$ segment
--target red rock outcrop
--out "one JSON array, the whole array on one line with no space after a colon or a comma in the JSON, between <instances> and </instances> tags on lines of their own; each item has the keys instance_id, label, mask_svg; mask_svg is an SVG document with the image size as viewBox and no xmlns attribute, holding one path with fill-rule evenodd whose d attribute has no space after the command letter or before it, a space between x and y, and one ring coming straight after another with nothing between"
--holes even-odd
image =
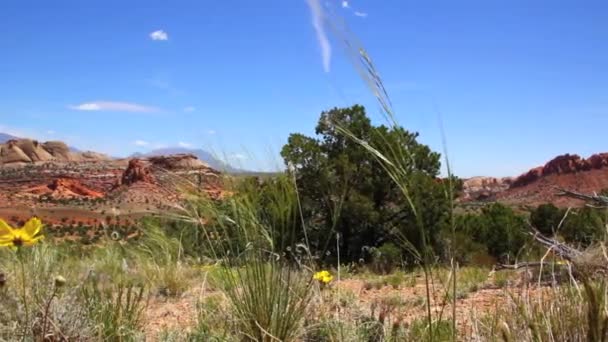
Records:
<instances>
[{"instance_id":1,"label":"red rock outcrop","mask_svg":"<svg viewBox=\"0 0 608 342\"><path fill-rule=\"evenodd\" d=\"M54 180L48 187L53 191L61 191L59 192L68 191L80 196L94 198L102 198L105 194L90 189L81 184L78 180L72 179L59 178Z\"/></svg>"},{"instance_id":2,"label":"red rock outcrop","mask_svg":"<svg viewBox=\"0 0 608 342\"><path fill-rule=\"evenodd\" d=\"M119 185L131 185L138 182L148 183L155 184L156 182L154 177L149 167L143 160L135 158L129 161L127 169L123 173Z\"/></svg>"},{"instance_id":3,"label":"red rock outcrop","mask_svg":"<svg viewBox=\"0 0 608 342\"><path fill-rule=\"evenodd\" d=\"M543 166L532 169L516 178L509 188L496 194L493 198L504 203L520 205L537 205L549 202L561 207L580 206L585 205L584 201L556 195L558 192L557 188L567 189L584 193L595 193L608 188L608 153L599 153L584 159L577 155L565 154L552 159Z\"/></svg>"},{"instance_id":4,"label":"red rock outcrop","mask_svg":"<svg viewBox=\"0 0 608 342\"><path fill-rule=\"evenodd\" d=\"M521 187L532 183L543 177L551 175L571 174L596 169L601 169L608 166L608 153L602 153L593 155L586 160L575 154L567 154L558 156L547 163L543 166L532 169L526 173L516 178L511 185L511 188Z\"/></svg>"},{"instance_id":5,"label":"red rock outcrop","mask_svg":"<svg viewBox=\"0 0 608 342\"><path fill-rule=\"evenodd\" d=\"M104 197L104 193L93 190L85 186L76 179L66 178L57 178L52 180L50 184L46 185L38 186L24 190L22 193L36 195L47 195L54 199L73 198L100 198Z\"/></svg>"}]
</instances>

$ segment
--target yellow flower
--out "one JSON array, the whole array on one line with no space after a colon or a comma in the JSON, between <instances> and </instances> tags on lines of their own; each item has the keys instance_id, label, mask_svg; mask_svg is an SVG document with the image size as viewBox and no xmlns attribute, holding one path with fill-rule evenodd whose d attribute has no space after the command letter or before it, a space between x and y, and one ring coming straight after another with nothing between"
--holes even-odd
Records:
<instances>
[{"instance_id":1,"label":"yellow flower","mask_svg":"<svg viewBox=\"0 0 608 342\"><path fill-rule=\"evenodd\" d=\"M35 244L44 237L40 232L42 229L42 223L39 218L34 217L27 221L23 227L19 228L13 228L4 221L0 219L0 247L13 247L30 246Z\"/></svg>"},{"instance_id":2,"label":"yellow flower","mask_svg":"<svg viewBox=\"0 0 608 342\"><path fill-rule=\"evenodd\" d=\"M322 271L317 272L313 275L313 279L314 279L324 284L327 284L332 281L333 277L328 271L324 270Z\"/></svg>"}]
</instances>

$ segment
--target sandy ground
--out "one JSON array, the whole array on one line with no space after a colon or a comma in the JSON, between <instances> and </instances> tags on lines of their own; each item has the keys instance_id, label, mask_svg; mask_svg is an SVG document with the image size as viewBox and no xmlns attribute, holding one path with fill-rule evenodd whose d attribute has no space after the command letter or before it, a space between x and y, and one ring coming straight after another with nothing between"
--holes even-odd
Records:
<instances>
[{"instance_id":1,"label":"sandy ground","mask_svg":"<svg viewBox=\"0 0 608 342\"><path fill-rule=\"evenodd\" d=\"M398 320L407 323L425 316L427 311L424 298L426 292L423 280L418 278L415 286L394 288L390 286L384 286L380 288L366 289L365 280L355 279L347 279L331 285L331 290L324 293L325 300L329 300L346 296L353 298L353 302L349 304L350 308L357 308L375 316L385 315L387 320ZM199 285L195 287L178 297L167 297L157 296L150 300L145 316L147 340L154 341L161 331L175 329L183 331L196 325L197 305L201 298L211 295L218 295L217 291L206 289ZM472 330L471 321L488 313L495 312L497 308L512 300L511 298L521 296L524 292L521 287L497 288L488 284L483 284L478 291L471 292L465 297L457 300L456 312L459 331L469 336ZM433 314L448 318L452 316L452 305L446 305L444 299L445 292L439 286L435 285L434 297L431 302ZM398 298L400 303L387 310L382 314L383 303L387 303L387 298ZM335 308L348 315L349 307ZM539 288L530 288L525 293L536 293Z\"/></svg>"}]
</instances>

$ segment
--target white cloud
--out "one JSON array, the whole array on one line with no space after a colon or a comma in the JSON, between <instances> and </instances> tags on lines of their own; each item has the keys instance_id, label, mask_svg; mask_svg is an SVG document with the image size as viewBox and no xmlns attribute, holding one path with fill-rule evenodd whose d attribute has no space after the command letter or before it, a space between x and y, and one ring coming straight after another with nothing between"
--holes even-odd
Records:
<instances>
[{"instance_id":1,"label":"white cloud","mask_svg":"<svg viewBox=\"0 0 608 342\"><path fill-rule=\"evenodd\" d=\"M354 14L356 16L364 18L368 16L368 14L364 12L355 11Z\"/></svg>"},{"instance_id":2,"label":"white cloud","mask_svg":"<svg viewBox=\"0 0 608 342\"><path fill-rule=\"evenodd\" d=\"M166 41L169 39L168 35L165 31L161 30L157 30L149 34L149 36L152 40L159 41Z\"/></svg>"},{"instance_id":3,"label":"white cloud","mask_svg":"<svg viewBox=\"0 0 608 342\"><path fill-rule=\"evenodd\" d=\"M70 109L82 111L107 111L130 112L155 112L159 110L156 108L133 103L120 102L102 101L96 101L94 102L83 103L78 105L72 105L68 106Z\"/></svg>"},{"instance_id":4,"label":"white cloud","mask_svg":"<svg viewBox=\"0 0 608 342\"><path fill-rule=\"evenodd\" d=\"M216 133L216 131L214 130L209 130L206 132L210 135L215 135Z\"/></svg>"},{"instance_id":5,"label":"white cloud","mask_svg":"<svg viewBox=\"0 0 608 342\"><path fill-rule=\"evenodd\" d=\"M344 0L343 2L342 0L342 7L345 8L349 8L349 4L348 1Z\"/></svg>"},{"instance_id":6,"label":"white cloud","mask_svg":"<svg viewBox=\"0 0 608 342\"><path fill-rule=\"evenodd\" d=\"M192 106L187 106L189 107L186 107L182 110L185 112L192 112L196 111L196 108Z\"/></svg>"},{"instance_id":7,"label":"white cloud","mask_svg":"<svg viewBox=\"0 0 608 342\"><path fill-rule=\"evenodd\" d=\"M183 148L188 148L192 147L192 144L191 143L183 142L179 142L178 145Z\"/></svg>"},{"instance_id":8,"label":"white cloud","mask_svg":"<svg viewBox=\"0 0 608 342\"><path fill-rule=\"evenodd\" d=\"M136 146L141 146L141 147L149 145L150 144L146 141L142 140L138 140L134 141L134 143Z\"/></svg>"},{"instance_id":9,"label":"white cloud","mask_svg":"<svg viewBox=\"0 0 608 342\"><path fill-rule=\"evenodd\" d=\"M320 0L306 0L310 8L312 16L312 24L316 32L318 42L320 46L321 50L323 65L325 72L330 72L331 52L331 47L329 41L325 32L324 23L324 15L325 15L321 6Z\"/></svg>"},{"instance_id":10,"label":"white cloud","mask_svg":"<svg viewBox=\"0 0 608 342\"><path fill-rule=\"evenodd\" d=\"M53 130L48 130L45 132L49 135L54 135L56 132Z\"/></svg>"}]
</instances>

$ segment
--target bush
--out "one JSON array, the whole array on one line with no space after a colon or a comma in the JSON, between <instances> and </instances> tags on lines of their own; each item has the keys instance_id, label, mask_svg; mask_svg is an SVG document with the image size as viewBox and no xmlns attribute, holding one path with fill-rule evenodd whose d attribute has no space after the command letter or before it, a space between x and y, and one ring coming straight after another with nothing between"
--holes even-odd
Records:
<instances>
[{"instance_id":1,"label":"bush","mask_svg":"<svg viewBox=\"0 0 608 342\"><path fill-rule=\"evenodd\" d=\"M530 219L530 223L539 231L545 235L550 236L554 234L558 227L560 222L564 216L565 211L558 208L554 205L549 203L547 204L543 204L539 206L531 212Z\"/></svg>"},{"instance_id":2,"label":"bush","mask_svg":"<svg viewBox=\"0 0 608 342\"><path fill-rule=\"evenodd\" d=\"M517 214L510 208L497 202L483 208L480 214L467 214L457 219L457 224L456 228L458 233L470 236L472 240L470 244L475 243L477 248L483 249L481 245L485 246L489 254L493 257L502 260L508 260L516 258L524 246L528 238L526 234L527 227L523 216ZM467 254L466 249L460 251L460 254Z\"/></svg>"},{"instance_id":3,"label":"bush","mask_svg":"<svg viewBox=\"0 0 608 342\"><path fill-rule=\"evenodd\" d=\"M387 242L379 247L372 250L372 260L371 267L374 272L382 274L388 274L394 271L398 267L400 266L401 262L402 253L400 248L393 243Z\"/></svg>"},{"instance_id":4,"label":"bush","mask_svg":"<svg viewBox=\"0 0 608 342\"><path fill-rule=\"evenodd\" d=\"M584 247L591 245L594 241L603 240L605 236L606 224L606 213L593 208L585 207L571 212L564 221L563 225L559 233L563 237L566 242Z\"/></svg>"}]
</instances>

